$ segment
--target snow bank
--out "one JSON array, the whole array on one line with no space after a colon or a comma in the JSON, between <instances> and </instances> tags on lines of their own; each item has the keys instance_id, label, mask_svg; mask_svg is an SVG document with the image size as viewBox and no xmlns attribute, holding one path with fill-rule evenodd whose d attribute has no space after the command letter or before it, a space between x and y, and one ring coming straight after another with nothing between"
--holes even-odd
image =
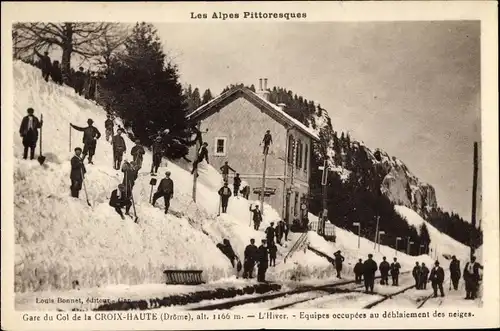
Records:
<instances>
[{"instance_id":1,"label":"snow bank","mask_svg":"<svg viewBox=\"0 0 500 331\"><path fill-rule=\"evenodd\" d=\"M409 225L414 225L418 232L422 224L426 224L431 241L430 248L437 251L439 256L448 255L455 255L461 261L467 260L470 253L470 248L441 232L428 222L424 220L421 216L411 209L404 206L395 206L396 212L406 219Z\"/></svg>"}]
</instances>

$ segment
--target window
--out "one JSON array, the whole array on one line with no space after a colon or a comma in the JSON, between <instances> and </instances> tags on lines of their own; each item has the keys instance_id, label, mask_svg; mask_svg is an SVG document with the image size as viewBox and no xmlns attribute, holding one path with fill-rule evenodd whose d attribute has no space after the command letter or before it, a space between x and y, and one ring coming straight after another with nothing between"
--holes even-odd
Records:
<instances>
[{"instance_id":1,"label":"window","mask_svg":"<svg viewBox=\"0 0 500 331\"><path fill-rule=\"evenodd\" d=\"M290 135L288 141L288 163L293 164L294 150L294 140L293 136Z\"/></svg>"},{"instance_id":2,"label":"window","mask_svg":"<svg viewBox=\"0 0 500 331\"><path fill-rule=\"evenodd\" d=\"M296 166L299 170L300 169L302 168L302 164L303 156L302 158L303 148L302 141L300 140L298 140L297 145Z\"/></svg>"},{"instance_id":3,"label":"window","mask_svg":"<svg viewBox=\"0 0 500 331\"><path fill-rule=\"evenodd\" d=\"M309 160L309 145L306 144L304 156L304 171L307 172L307 163Z\"/></svg>"},{"instance_id":4,"label":"window","mask_svg":"<svg viewBox=\"0 0 500 331\"><path fill-rule=\"evenodd\" d=\"M215 150L214 155L217 156L226 156L227 152L227 138L223 137L216 137L214 146Z\"/></svg>"}]
</instances>

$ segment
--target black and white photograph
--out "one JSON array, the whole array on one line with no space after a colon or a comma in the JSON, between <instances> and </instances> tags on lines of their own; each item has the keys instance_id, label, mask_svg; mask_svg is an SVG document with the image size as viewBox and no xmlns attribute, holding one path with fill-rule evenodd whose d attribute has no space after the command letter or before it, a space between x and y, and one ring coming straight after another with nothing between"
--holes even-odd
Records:
<instances>
[{"instance_id":1,"label":"black and white photograph","mask_svg":"<svg viewBox=\"0 0 500 331\"><path fill-rule=\"evenodd\" d=\"M13 182L10 194L2 184L2 241L10 235L11 251L1 254L12 254L12 306L26 327L37 328L88 318L88 323L126 319L131 323L157 320L171 320L193 329L230 318L236 327L294 325L345 319L375 319L410 323L436 318L465 319L478 309L494 309L486 304L486 273L498 281L498 210L488 214L483 199L486 187L498 194L498 187L485 172L485 150L498 142L496 137L484 135L485 109L496 112L482 102L483 80L484 27L479 19L354 21L313 19L306 5L299 11L277 6L275 11L248 11L233 4L226 11L212 10L209 5L184 11L179 21L148 20L144 14L132 20L71 20L62 13L59 20L15 20L10 23L11 47L2 47L2 57L9 57L11 107L2 107L2 159L10 159L12 172L2 171ZM11 219L4 217L4 195L12 195ZM7 129L10 147L3 148ZM353 317L344 317L343 310L350 310ZM56 313L42 321L43 313Z\"/></svg>"}]
</instances>

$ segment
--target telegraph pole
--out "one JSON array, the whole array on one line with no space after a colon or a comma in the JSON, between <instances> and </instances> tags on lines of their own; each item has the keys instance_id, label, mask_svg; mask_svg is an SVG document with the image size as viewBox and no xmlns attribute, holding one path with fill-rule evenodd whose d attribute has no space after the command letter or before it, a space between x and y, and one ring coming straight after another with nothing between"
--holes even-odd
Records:
<instances>
[{"instance_id":1,"label":"telegraph pole","mask_svg":"<svg viewBox=\"0 0 500 331\"><path fill-rule=\"evenodd\" d=\"M267 153L265 153L264 156L263 166L262 185L260 197L261 212L264 216L264 195L265 191L266 175L267 157Z\"/></svg>"},{"instance_id":2,"label":"telegraph pole","mask_svg":"<svg viewBox=\"0 0 500 331\"><path fill-rule=\"evenodd\" d=\"M378 215L377 217L376 228L374 242L374 250L376 250L377 246L377 241L379 229L379 221L380 217Z\"/></svg>"},{"instance_id":3,"label":"telegraph pole","mask_svg":"<svg viewBox=\"0 0 500 331\"><path fill-rule=\"evenodd\" d=\"M353 222L353 226L357 226L358 228L358 250L360 247L360 237L361 227L360 222Z\"/></svg>"},{"instance_id":4,"label":"telegraph pole","mask_svg":"<svg viewBox=\"0 0 500 331\"><path fill-rule=\"evenodd\" d=\"M323 209L322 214L322 220L321 225L322 226L317 229L321 228L321 234L324 235L325 231L325 225L328 218L327 197L327 193L328 171L328 162L327 158L325 158L323 166L318 167L319 170L322 170L322 182L321 180L322 188L322 205Z\"/></svg>"},{"instance_id":5,"label":"telegraph pole","mask_svg":"<svg viewBox=\"0 0 500 331\"><path fill-rule=\"evenodd\" d=\"M196 192L197 186L198 168L199 164L197 164L195 171L194 169L193 178L193 185L192 194L193 202L197 203L196 202ZM200 140L198 139L197 138L196 147L196 160L198 157L199 150L201 147ZM199 130L199 126L198 124L198 128Z\"/></svg>"},{"instance_id":6,"label":"telegraph pole","mask_svg":"<svg viewBox=\"0 0 500 331\"><path fill-rule=\"evenodd\" d=\"M478 143L474 142L473 176L472 200L472 208L471 223L475 230L476 227L476 211L477 191L477 187L478 165ZM470 251L471 259L474 254L475 250L475 233L471 231L470 246Z\"/></svg>"}]
</instances>

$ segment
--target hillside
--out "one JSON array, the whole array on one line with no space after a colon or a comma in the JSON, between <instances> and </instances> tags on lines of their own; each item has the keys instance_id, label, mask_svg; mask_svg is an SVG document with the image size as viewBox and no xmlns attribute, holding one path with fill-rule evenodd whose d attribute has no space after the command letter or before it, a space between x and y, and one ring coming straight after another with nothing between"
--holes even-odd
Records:
<instances>
[{"instance_id":1,"label":"hillside","mask_svg":"<svg viewBox=\"0 0 500 331\"><path fill-rule=\"evenodd\" d=\"M111 147L102 137L98 144L94 165L87 165L86 185L91 207L86 204L83 190L79 199L69 197L69 160L72 154L69 150L69 123L83 125L88 118L93 118L98 129L104 131L105 111L94 103L77 96L71 88L44 82L38 70L21 62L14 62L15 97L14 102L14 127L18 126L28 107L33 107L37 116L43 113L44 121L43 133L44 155L48 158L42 167L35 161L21 160L21 138L14 129L15 165L14 181L15 187L15 292L63 291L71 289L73 281L77 280L82 288L103 288L112 284L137 285L163 283L162 271L167 268L184 269L202 269L207 281L234 281L235 273L227 259L215 246L225 238L229 238L237 254L242 257L244 248L250 238L260 239L264 237L263 229L272 221L279 219L279 215L267 204L261 231L254 231L249 225L249 204L256 202L243 199L231 199L227 213L217 217L218 200L217 193L223 178L210 166L201 163L197 190L198 204L193 203L191 198L192 180L190 165L184 161L165 162L160 169L160 174L171 170L176 189L171 206L172 214L164 215L163 210L151 206L148 202L150 191L148 169L142 170L134 188L134 197L140 224L134 224L131 219L122 220L107 203L110 193L122 179L121 173L112 169ZM330 279L334 273L332 265L325 259L307 250L297 252L283 264L283 258L300 234L291 233L289 242L279 249L276 268L269 268L268 279L285 282L294 279ZM346 257L345 273L352 277L352 267L356 261L373 251L372 243L364 238L361 250L357 249L357 236L338 228L337 243L330 243L310 231L307 243L329 256L340 248ZM406 269L417 260L428 260L430 257L411 257L399 252L398 257ZM81 136L72 132L72 147L80 145ZM381 246L381 254L392 254L392 248ZM145 154L145 169L151 158L149 151ZM133 145L126 137L127 148Z\"/></svg>"}]
</instances>

